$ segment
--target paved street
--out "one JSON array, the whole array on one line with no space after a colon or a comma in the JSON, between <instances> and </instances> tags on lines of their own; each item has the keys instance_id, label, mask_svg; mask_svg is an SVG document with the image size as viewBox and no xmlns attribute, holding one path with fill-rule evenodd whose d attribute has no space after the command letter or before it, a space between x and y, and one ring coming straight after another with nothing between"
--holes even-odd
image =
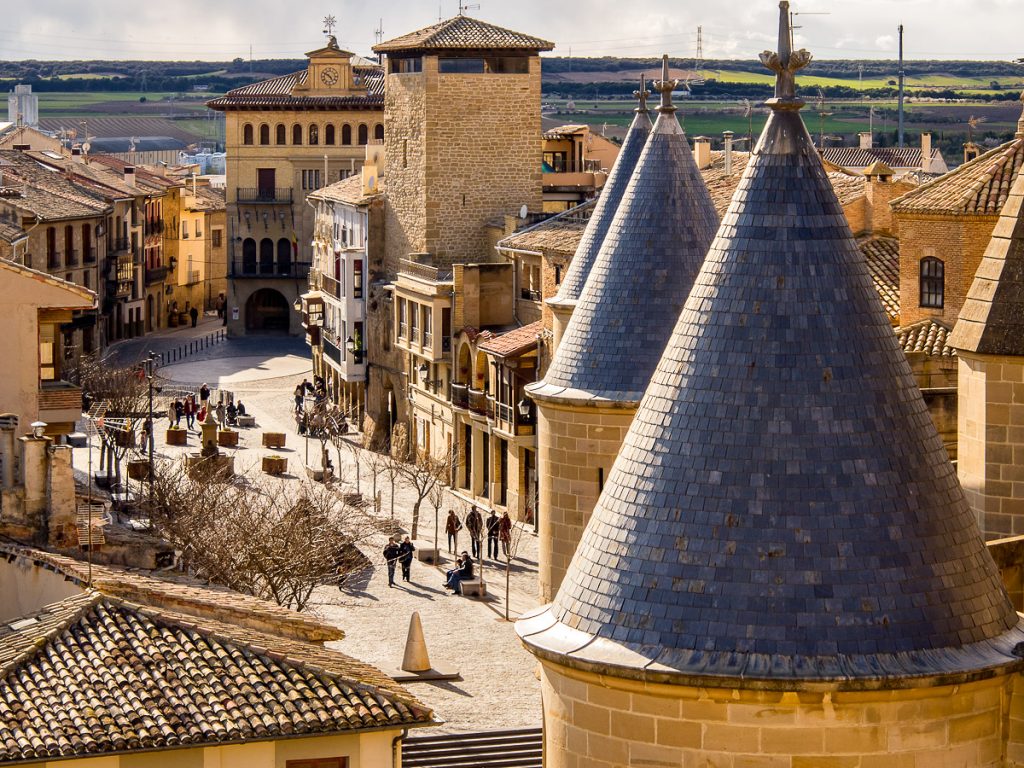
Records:
<instances>
[{"instance_id":1,"label":"paved street","mask_svg":"<svg viewBox=\"0 0 1024 768\"><path fill-rule=\"evenodd\" d=\"M521 648L510 622L505 622L505 566L489 562L484 564L489 596L484 600L452 596L442 587L443 569L452 565L448 558L438 568L414 561L411 583L389 588L381 554L387 536L377 533L362 548L376 566L342 590L327 586L317 591L311 611L345 630L346 639L329 645L387 670L400 664L411 612L420 611L431 661L437 666L456 667L464 679L450 682L413 684L409 687L446 722L439 732L539 726L542 720L535 659ZM262 456L271 453L289 457L289 471L283 482L298 484L297 477L303 475L308 444L294 430L292 391L303 377L312 377L307 348L300 339L271 336L224 340L187 356L182 362L164 366L159 374L168 390L204 383L232 391L256 417L257 427L241 430L239 449L232 450L238 471L258 473ZM513 617L536 604L537 545L531 527L517 532L517 555L511 566L510 613ZM181 346L182 340L219 330L219 324L209 322L174 333L127 342L117 349L113 358L123 363L133 362L150 350L158 353ZM340 466L337 452L331 449L343 492L356 491L355 452L361 454L359 489L368 500L372 493L372 475L363 451L342 451ZM167 447L164 440L166 418L156 419L156 453L170 457L199 449L198 435L192 432L186 448ZM400 483L395 494L395 519L409 533L414 495ZM270 450L260 446L263 431L286 432L287 448ZM434 511L425 501L418 539L433 541ZM383 475L377 481L382 496L381 515L386 518L390 510L389 483ZM463 517L468 505L451 495L441 514L450 506ZM319 441L308 441L310 463L318 467ZM85 470L86 449L76 449L76 468ZM470 548L464 533L459 549Z\"/></svg>"}]
</instances>

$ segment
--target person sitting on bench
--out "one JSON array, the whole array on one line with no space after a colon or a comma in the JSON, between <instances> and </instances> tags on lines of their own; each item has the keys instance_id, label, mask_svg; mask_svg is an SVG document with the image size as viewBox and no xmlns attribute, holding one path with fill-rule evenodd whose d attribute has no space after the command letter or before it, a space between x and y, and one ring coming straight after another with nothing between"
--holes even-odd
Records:
<instances>
[{"instance_id":1,"label":"person sitting on bench","mask_svg":"<svg viewBox=\"0 0 1024 768\"><path fill-rule=\"evenodd\" d=\"M452 590L454 594L462 595L461 582L473 579L473 562L468 552L463 551L459 559L459 564L457 568L447 571L446 574L447 578L445 583L445 587Z\"/></svg>"},{"instance_id":2,"label":"person sitting on bench","mask_svg":"<svg viewBox=\"0 0 1024 768\"><path fill-rule=\"evenodd\" d=\"M237 425L237 417L238 413L235 404L230 402L229 403L226 409L227 423L230 425Z\"/></svg>"},{"instance_id":3,"label":"person sitting on bench","mask_svg":"<svg viewBox=\"0 0 1024 768\"><path fill-rule=\"evenodd\" d=\"M237 413L239 416L243 416L247 415L243 401L239 400L236 407L237 409Z\"/></svg>"}]
</instances>

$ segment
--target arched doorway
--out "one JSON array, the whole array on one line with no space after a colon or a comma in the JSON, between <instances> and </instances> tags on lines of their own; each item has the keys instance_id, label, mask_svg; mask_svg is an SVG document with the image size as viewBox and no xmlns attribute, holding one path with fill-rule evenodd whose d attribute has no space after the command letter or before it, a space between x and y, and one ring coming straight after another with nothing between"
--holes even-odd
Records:
<instances>
[{"instance_id":1,"label":"arched doorway","mask_svg":"<svg viewBox=\"0 0 1024 768\"><path fill-rule=\"evenodd\" d=\"M273 274L274 270L274 242L269 238L264 238L260 241L259 256L259 274Z\"/></svg>"},{"instance_id":2,"label":"arched doorway","mask_svg":"<svg viewBox=\"0 0 1024 768\"><path fill-rule=\"evenodd\" d=\"M277 245L277 270L278 274L287 275L291 273L291 265L292 243L288 238L279 238Z\"/></svg>"},{"instance_id":3,"label":"arched doorway","mask_svg":"<svg viewBox=\"0 0 1024 768\"><path fill-rule=\"evenodd\" d=\"M257 245L255 239L251 238L246 238L243 243L242 249L243 255L243 274L250 275L255 274L257 269Z\"/></svg>"},{"instance_id":4,"label":"arched doorway","mask_svg":"<svg viewBox=\"0 0 1024 768\"><path fill-rule=\"evenodd\" d=\"M246 302L245 315L245 326L247 331L288 331L291 308L285 298L279 291L269 288L263 288L254 292Z\"/></svg>"}]
</instances>

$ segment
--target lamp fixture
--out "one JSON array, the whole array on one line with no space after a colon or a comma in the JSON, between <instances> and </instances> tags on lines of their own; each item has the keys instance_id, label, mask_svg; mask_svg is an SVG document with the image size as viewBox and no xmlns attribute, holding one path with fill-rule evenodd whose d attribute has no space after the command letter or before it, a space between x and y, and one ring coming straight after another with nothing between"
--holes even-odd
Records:
<instances>
[{"instance_id":1,"label":"lamp fixture","mask_svg":"<svg viewBox=\"0 0 1024 768\"><path fill-rule=\"evenodd\" d=\"M525 396L517 403L517 409L520 416L524 419L530 417L530 403Z\"/></svg>"},{"instance_id":2,"label":"lamp fixture","mask_svg":"<svg viewBox=\"0 0 1024 768\"><path fill-rule=\"evenodd\" d=\"M293 304L294 312L302 312L302 301L301 297L297 297Z\"/></svg>"}]
</instances>

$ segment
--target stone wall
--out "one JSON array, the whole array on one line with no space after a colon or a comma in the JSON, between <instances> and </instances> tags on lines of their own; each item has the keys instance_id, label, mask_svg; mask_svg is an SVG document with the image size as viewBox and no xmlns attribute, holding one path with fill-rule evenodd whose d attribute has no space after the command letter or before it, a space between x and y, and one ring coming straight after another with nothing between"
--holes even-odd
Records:
<instances>
[{"instance_id":1,"label":"stone wall","mask_svg":"<svg viewBox=\"0 0 1024 768\"><path fill-rule=\"evenodd\" d=\"M392 277L398 272L401 260L413 253L422 253L428 250L426 239L427 214L426 205L427 159L427 124L426 101L428 91L426 73L387 74L385 96L385 186L387 197L384 229L386 245L385 270ZM436 71L436 58L427 57L424 63L432 62ZM431 97L435 95L436 87L431 87Z\"/></svg>"},{"instance_id":2,"label":"stone wall","mask_svg":"<svg viewBox=\"0 0 1024 768\"><path fill-rule=\"evenodd\" d=\"M958 474L967 499L978 518L979 526L988 539L1024 534L1024 362L1017 358L974 355L960 350L959 358Z\"/></svg>"},{"instance_id":3,"label":"stone wall","mask_svg":"<svg viewBox=\"0 0 1024 768\"><path fill-rule=\"evenodd\" d=\"M545 712L545 768L619 768L623 766L721 768L1016 768L1024 754L1019 745L1007 742L1024 723L1024 700L1014 674L966 684L889 691L833 692L760 691L690 687L644 683L581 672L542 661L542 694ZM1007 748L1009 760L1002 759Z\"/></svg>"},{"instance_id":4,"label":"stone wall","mask_svg":"<svg viewBox=\"0 0 1024 768\"><path fill-rule=\"evenodd\" d=\"M539 525L539 593L542 602L549 602L555 595L575 552L600 493L602 480L606 480L635 414L637 405L619 406L593 406L582 400L570 405L537 398L538 463L540 506Z\"/></svg>"}]
</instances>

